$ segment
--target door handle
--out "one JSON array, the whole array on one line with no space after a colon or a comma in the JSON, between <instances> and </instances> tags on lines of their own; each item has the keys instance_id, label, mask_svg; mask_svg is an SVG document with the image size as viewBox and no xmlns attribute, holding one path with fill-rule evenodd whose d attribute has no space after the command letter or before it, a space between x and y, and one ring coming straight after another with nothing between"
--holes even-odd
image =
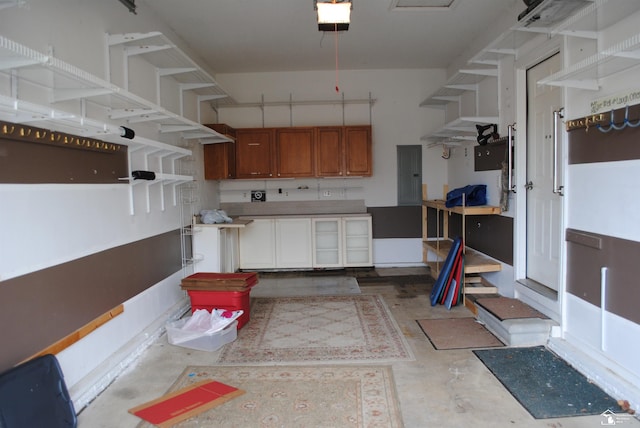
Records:
<instances>
[{"instance_id":1,"label":"door handle","mask_svg":"<svg viewBox=\"0 0 640 428\"><path fill-rule=\"evenodd\" d=\"M553 113L553 174L553 188L552 190L554 194L558 194L560 196L564 196L563 190L565 186L558 186L558 169L557 165L558 161L558 137L559 123L560 119L564 117L563 114L564 109L560 108L559 110L554 110Z\"/></svg>"},{"instance_id":2,"label":"door handle","mask_svg":"<svg viewBox=\"0 0 640 428\"><path fill-rule=\"evenodd\" d=\"M514 148L513 132L516 131L515 127L515 123L508 126L508 140L507 144L508 156L508 163L507 167L508 169L507 173L508 177L508 190L515 193L515 185L513 182L512 171L513 173L513 146Z\"/></svg>"}]
</instances>

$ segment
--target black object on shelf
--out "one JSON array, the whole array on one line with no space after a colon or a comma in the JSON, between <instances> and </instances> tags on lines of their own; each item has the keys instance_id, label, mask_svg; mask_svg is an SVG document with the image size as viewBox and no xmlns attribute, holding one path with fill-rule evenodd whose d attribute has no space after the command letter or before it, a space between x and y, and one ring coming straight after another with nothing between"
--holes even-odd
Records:
<instances>
[{"instance_id":1,"label":"black object on shelf","mask_svg":"<svg viewBox=\"0 0 640 428\"><path fill-rule=\"evenodd\" d=\"M127 139L133 139L135 136L135 131L129 128L122 126L120 126L120 136Z\"/></svg>"},{"instance_id":2,"label":"black object on shelf","mask_svg":"<svg viewBox=\"0 0 640 428\"><path fill-rule=\"evenodd\" d=\"M150 171L146 171L136 170L137 171L132 171L132 176L134 180L140 179L145 180L151 180L151 181L156 179L156 176L154 172Z\"/></svg>"},{"instance_id":3,"label":"black object on shelf","mask_svg":"<svg viewBox=\"0 0 640 428\"><path fill-rule=\"evenodd\" d=\"M497 124L492 124L482 125L476 124L476 128L478 133L477 142L481 145L486 145L491 139L496 140L500 138L499 134L497 132ZM485 135L486 130L487 131L489 130L492 129L490 133Z\"/></svg>"}]
</instances>

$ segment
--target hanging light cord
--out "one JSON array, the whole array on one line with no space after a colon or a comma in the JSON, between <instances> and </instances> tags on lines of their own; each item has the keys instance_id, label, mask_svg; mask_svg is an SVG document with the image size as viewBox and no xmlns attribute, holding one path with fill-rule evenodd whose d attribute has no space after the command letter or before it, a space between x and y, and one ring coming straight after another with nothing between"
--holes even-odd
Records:
<instances>
[{"instance_id":1,"label":"hanging light cord","mask_svg":"<svg viewBox=\"0 0 640 428\"><path fill-rule=\"evenodd\" d=\"M337 23L333 25L335 25L335 63L336 67L335 74L336 85L335 87L336 93L339 93L339 74L338 69L339 71L338 62L338 34Z\"/></svg>"}]
</instances>

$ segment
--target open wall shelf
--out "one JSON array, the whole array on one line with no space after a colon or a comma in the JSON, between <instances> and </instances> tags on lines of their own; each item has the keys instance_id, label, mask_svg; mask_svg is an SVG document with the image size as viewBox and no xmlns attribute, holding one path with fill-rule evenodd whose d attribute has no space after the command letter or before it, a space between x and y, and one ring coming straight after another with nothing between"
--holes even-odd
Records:
<instances>
[{"instance_id":1,"label":"open wall shelf","mask_svg":"<svg viewBox=\"0 0 640 428\"><path fill-rule=\"evenodd\" d=\"M189 91L195 95L198 119L200 123L200 103L205 102L213 102L217 105L233 104L234 102L209 73L201 67L165 36L159 32L143 33L107 34L106 39L109 63L110 62L113 55L121 54L123 68L122 86L127 90L129 85L129 58L134 57L141 57L155 68L156 96L156 102L159 106L164 104L161 95L163 82L167 79L171 79L176 82L178 88L179 108L180 115L184 115L185 92ZM109 77L111 81L111 68L109 64L107 66ZM201 138L207 138L206 134Z\"/></svg>"},{"instance_id":2,"label":"open wall shelf","mask_svg":"<svg viewBox=\"0 0 640 428\"><path fill-rule=\"evenodd\" d=\"M76 119L83 127L85 122L98 121L122 124L135 129L135 123L146 122L155 124L160 133L177 133L182 139L199 139L208 142L227 142L229 138L201 124L195 122L63 61L52 56L43 54L4 37L0 36L0 74L3 78L0 95L14 99L19 104L45 105L41 92L46 91L49 104L56 105L55 110L63 111L56 106L70 102L76 102L78 112L67 115L70 120ZM87 112L96 110L107 111L107 117L93 117ZM95 133L82 135L97 137L104 132L89 126L86 131ZM48 117L49 122L56 126L57 118ZM42 120L43 114L38 114L32 120ZM24 120L29 120L29 116L18 117Z\"/></svg>"},{"instance_id":3,"label":"open wall shelf","mask_svg":"<svg viewBox=\"0 0 640 428\"><path fill-rule=\"evenodd\" d=\"M596 53L565 68L561 71L539 81L538 84L592 90L600 90L602 79L640 65L640 30L620 41L616 40L603 47L599 46L612 37L607 29L639 11L640 3L636 0L543 0L543 1L471 58L464 69L460 69L441 87L422 102L419 106L444 109L451 114L450 104L457 103L460 117L455 119L446 118L447 123L441 128L422 137L421 140L429 142L428 147L461 145L468 141L475 141L476 133L473 124L499 123L499 117L474 117L463 113L462 104L466 102L469 108L473 100L478 104L478 88L485 79L497 76L501 60L508 56L517 59L520 51L526 48L526 44L542 36L549 38L559 35L574 38L586 39L593 46ZM476 97L463 97L468 91L476 91ZM480 108L476 104L475 112Z\"/></svg>"},{"instance_id":4,"label":"open wall shelf","mask_svg":"<svg viewBox=\"0 0 640 428\"><path fill-rule=\"evenodd\" d=\"M162 186L159 196L161 210L165 209L165 186L171 191L173 206L177 204L177 186L194 180L192 176L182 174L178 169L177 161L193 154L190 150L136 135L131 139L121 137L121 124L135 128L136 121L148 121L157 124L159 134L176 132L184 140L201 139L221 141L231 141L226 137L211 129L162 108L140 97L49 55L45 55L8 39L0 35L0 120L13 123L29 125L80 136L93 138L128 146L129 176L120 178L129 182L130 200L130 213L134 215L134 188L144 187L148 212L152 211L150 192L155 185ZM152 181L131 180L133 170L149 170L156 173L156 179Z\"/></svg>"}]
</instances>

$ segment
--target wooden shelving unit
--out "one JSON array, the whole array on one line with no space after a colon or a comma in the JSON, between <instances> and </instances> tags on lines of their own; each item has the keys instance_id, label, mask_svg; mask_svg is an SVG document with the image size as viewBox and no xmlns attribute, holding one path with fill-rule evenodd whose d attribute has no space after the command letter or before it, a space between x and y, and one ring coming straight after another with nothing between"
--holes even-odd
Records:
<instances>
[{"instance_id":1,"label":"wooden shelving unit","mask_svg":"<svg viewBox=\"0 0 640 428\"><path fill-rule=\"evenodd\" d=\"M429 262L428 257L429 250L434 252L440 260L446 258L453 242L448 233L448 218L451 213L462 215L462 235L465 236L465 216L470 215L497 215L502 213L500 207L487 205L470 207L464 206L446 207L444 199L426 200L426 185L423 186L423 260L425 264L429 265L433 276L438 277L442 261ZM501 263L465 245L464 252L465 257L464 262L465 269L464 294L490 294L497 293L497 288L493 286L486 286L480 277L480 273L495 272L502 270ZM437 239L428 239L428 207L436 210ZM445 213L441 231L439 218L441 211ZM447 190L445 185L445 196Z\"/></svg>"}]
</instances>

